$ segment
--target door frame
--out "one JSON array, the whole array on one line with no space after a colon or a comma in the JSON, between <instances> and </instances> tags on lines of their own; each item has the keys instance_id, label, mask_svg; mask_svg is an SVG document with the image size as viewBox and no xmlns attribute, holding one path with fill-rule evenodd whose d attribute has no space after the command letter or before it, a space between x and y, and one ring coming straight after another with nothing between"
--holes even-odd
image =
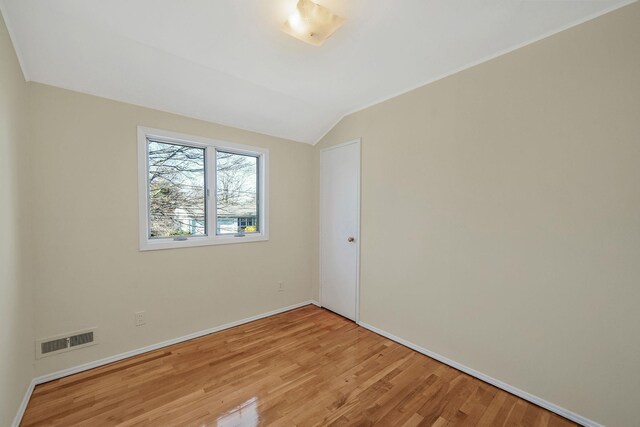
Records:
<instances>
[{"instance_id":1,"label":"door frame","mask_svg":"<svg viewBox=\"0 0 640 427\"><path fill-rule=\"evenodd\" d=\"M322 153L328 151L345 147L356 143L358 147L357 199L357 210L356 251L356 282L355 305L355 317L354 322L358 325L360 316L360 256L361 216L361 176L362 150L361 137L339 144L334 145L320 150L318 176L319 191L321 183L321 175L322 171L320 167L322 160ZM319 205L319 263L319 303L322 308L323 304L322 295L323 281L323 253L322 244L323 240L322 221L320 215L322 215L322 209L320 191L318 199Z\"/></svg>"}]
</instances>

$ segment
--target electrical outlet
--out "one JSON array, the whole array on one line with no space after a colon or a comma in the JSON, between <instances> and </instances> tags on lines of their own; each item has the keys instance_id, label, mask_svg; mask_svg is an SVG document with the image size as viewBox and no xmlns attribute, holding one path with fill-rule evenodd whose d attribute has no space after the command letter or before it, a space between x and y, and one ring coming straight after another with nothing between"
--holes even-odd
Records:
<instances>
[{"instance_id":1,"label":"electrical outlet","mask_svg":"<svg viewBox=\"0 0 640 427\"><path fill-rule=\"evenodd\" d=\"M286 289L284 287L284 283L283 281L279 281L281 282L278 282L278 292L282 292Z\"/></svg>"},{"instance_id":2,"label":"electrical outlet","mask_svg":"<svg viewBox=\"0 0 640 427\"><path fill-rule=\"evenodd\" d=\"M144 311L140 311L135 313L135 326L141 326L146 324L145 313Z\"/></svg>"}]
</instances>

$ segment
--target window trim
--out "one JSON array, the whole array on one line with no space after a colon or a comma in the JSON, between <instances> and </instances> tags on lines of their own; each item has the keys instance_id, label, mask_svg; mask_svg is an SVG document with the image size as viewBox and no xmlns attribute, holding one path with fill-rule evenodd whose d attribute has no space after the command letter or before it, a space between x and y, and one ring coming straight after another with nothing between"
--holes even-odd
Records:
<instances>
[{"instance_id":1,"label":"window trim","mask_svg":"<svg viewBox=\"0 0 640 427\"><path fill-rule=\"evenodd\" d=\"M189 247L256 242L269 240L268 230L269 226L268 207L269 197L268 188L269 149L217 140L146 127L137 126L138 170L139 228L139 250L143 251ZM188 237L184 240L173 240L169 238L157 238L151 239L148 234L149 226L148 171L148 138L157 141L191 146L205 149L205 187L206 235ZM257 166L258 172L258 221L260 228L259 232L250 233L240 236L229 234L217 234L217 193L216 188L217 176L216 150L254 156L258 158Z\"/></svg>"}]
</instances>

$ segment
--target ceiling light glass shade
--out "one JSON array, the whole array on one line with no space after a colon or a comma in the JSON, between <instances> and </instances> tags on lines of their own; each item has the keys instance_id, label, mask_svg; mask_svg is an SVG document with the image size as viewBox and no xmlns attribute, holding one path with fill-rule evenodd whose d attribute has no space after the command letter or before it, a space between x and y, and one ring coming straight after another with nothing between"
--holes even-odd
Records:
<instances>
[{"instance_id":1,"label":"ceiling light glass shade","mask_svg":"<svg viewBox=\"0 0 640 427\"><path fill-rule=\"evenodd\" d=\"M299 0L295 11L289 17L282 27L284 32L298 39L316 46L322 45L343 23L344 19L336 15L332 14L330 10L309 0Z\"/></svg>"}]
</instances>

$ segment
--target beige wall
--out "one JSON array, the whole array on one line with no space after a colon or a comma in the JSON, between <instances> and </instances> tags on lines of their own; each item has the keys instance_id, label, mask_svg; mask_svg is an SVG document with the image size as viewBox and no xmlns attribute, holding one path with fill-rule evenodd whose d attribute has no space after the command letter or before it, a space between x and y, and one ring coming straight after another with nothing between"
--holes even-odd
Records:
<instances>
[{"instance_id":1,"label":"beige wall","mask_svg":"<svg viewBox=\"0 0 640 427\"><path fill-rule=\"evenodd\" d=\"M24 80L4 22L0 15L0 225L3 229L0 233L0 344L0 407L0 426L7 426L11 424L21 401L33 376L33 363L34 351L32 321L32 291L23 262L28 262L26 242L27 238L27 231L22 220L24 211L19 202L19 194L25 183L22 172L18 165L26 155L28 147L28 100L27 85Z\"/></svg>"},{"instance_id":2,"label":"beige wall","mask_svg":"<svg viewBox=\"0 0 640 427\"><path fill-rule=\"evenodd\" d=\"M33 256L35 281L35 330L37 339L93 326L99 327L100 345L37 360L35 367L38 375L66 368L309 300L311 295L313 229L310 225L313 199L312 172L314 147L306 145L38 84L30 84L33 154L28 166L35 182L29 196L34 202L32 225L36 243ZM270 241L264 242L138 252L137 125L145 126L268 148L270 152ZM146 310L147 325L134 327L134 311ZM277 281L285 281L285 292L277 292Z\"/></svg>"},{"instance_id":3,"label":"beige wall","mask_svg":"<svg viewBox=\"0 0 640 427\"><path fill-rule=\"evenodd\" d=\"M640 4L637 3L511 53L346 117L322 140L317 149L362 136L361 320L577 413L610 426L637 426L640 384Z\"/></svg>"}]
</instances>

